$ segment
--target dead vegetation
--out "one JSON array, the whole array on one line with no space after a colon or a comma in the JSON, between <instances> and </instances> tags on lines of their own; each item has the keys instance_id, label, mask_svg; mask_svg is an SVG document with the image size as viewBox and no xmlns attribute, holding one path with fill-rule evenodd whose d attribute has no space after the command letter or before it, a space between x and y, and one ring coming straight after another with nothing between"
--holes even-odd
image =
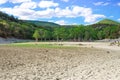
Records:
<instances>
[{"instance_id":1,"label":"dead vegetation","mask_svg":"<svg viewBox=\"0 0 120 80\"><path fill-rule=\"evenodd\" d=\"M117 40L112 42L111 41L110 46L111 46L115 45L120 46L120 41Z\"/></svg>"}]
</instances>

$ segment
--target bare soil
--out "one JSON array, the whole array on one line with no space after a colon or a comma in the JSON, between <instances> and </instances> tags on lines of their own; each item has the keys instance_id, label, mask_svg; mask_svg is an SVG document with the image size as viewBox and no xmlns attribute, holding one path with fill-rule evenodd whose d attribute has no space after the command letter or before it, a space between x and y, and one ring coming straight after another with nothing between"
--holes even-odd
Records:
<instances>
[{"instance_id":1,"label":"bare soil","mask_svg":"<svg viewBox=\"0 0 120 80\"><path fill-rule=\"evenodd\" d=\"M93 47L89 47L85 46L86 47L67 48L63 49L65 48L39 48L23 47L25 48L19 47L14 47L4 46L0 46L0 80L120 80L120 52L119 50L105 49Z\"/></svg>"}]
</instances>

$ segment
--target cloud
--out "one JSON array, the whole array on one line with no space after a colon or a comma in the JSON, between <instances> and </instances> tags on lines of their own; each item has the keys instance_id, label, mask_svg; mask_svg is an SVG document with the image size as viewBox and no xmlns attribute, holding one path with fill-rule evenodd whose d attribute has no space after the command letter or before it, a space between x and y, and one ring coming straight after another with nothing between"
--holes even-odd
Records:
<instances>
[{"instance_id":1,"label":"cloud","mask_svg":"<svg viewBox=\"0 0 120 80\"><path fill-rule=\"evenodd\" d=\"M72 13L72 9L71 11L69 7L64 8L66 9L56 8L55 9L55 15L58 17L75 17Z\"/></svg>"},{"instance_id":2,"label":"cloud","mask_svg":"<svg viewBox=\"0 0 120 80\"><path fill-rule=\"evenodd\" d=\"M84 22L89 23L97 22L95 21L99 18L105 18L105 16L100 14L93 14L92 9L91 8L87 8L78 6L73 6L72 8L68 7L67 7L64 9L56 8L55 11L56 17L65 17L70 18L83 17L85 18Z\"/></svg>"},{"instance_id":3,"label":"cloud","mask_svg":"<svg viewBox=\"0 0 120 80\"><path fill-rule=\"evenodd\" d=\"M18 3L29 2L32 0L10 0L8 1L15 4L16 3Z\"/></svg>"},{"instance_id":4,"label":"cloud","mask_svg":"<svg viewBox=\"0 0 120 80\"><path fill-rule=\"evenodd\" d=\"M62 0L60 1L69 2L69 0L68 0Z\"/></svg>"},{"instance_id":5,"label":"cloud","mask_svg":"<svg viewBox=\"0 0 120 80\"><path fill-rule=\"evenodd\" d=\"M109 2L97 2L92 4L96 5L94 6L106 6L110 4Z\"/></svg>"},{"instance_id":6,"label":"cloud","mask_svg":"<svg viewBox=\"0 0 120 80\"><path fill-rule=\"evenodd\" d=\"M120 21L120 18L117 20Z\"/></svg>"},{"instance_id":7,"label":"cloud","mask_svg":"<svg viewBox=\"0 0 120 80\"><path fill-rule=\"evenodd\" d=\"M43 18L49 19L47 18L52 18L54 14L54 9L52 9L48 8L44 10L36 11L35 10L28 7L29 8L24 8L20 6L16 6L13 8L0 8L0 10L13 15L18 17L20 19L28 19L26 20L30 19L35 20Z\"/></svg>"},{"instance_id":8,"label":"cloud","mask_svg":"<svg viewBox=\"0 0 120 80\"><path fill-rule=\"evenodd\" d=\"M22 4L18 6L18 5L12 8L1 8L0 10L5 12L9 14L11 14L18 17L20 19L35 19L37 20L43 18L44 20L44 18L48 19L53 18L78 18L82 17L84 18L84 22L89 23L93 23L97 21L97 19L101 18L105 18L105 16L101 14L94 14L91 8L82 7L78 6L67 7L63 9L59 7L51 8L49 8L50 6L49 7L42 10L34 10L34 7L35 9L37 4L33 2L26 2L28 3L24 2L26 3L20 3ZM62 20L61 22L63 22ZM28 6L25 6L26 5Z\"/></svg>"},{"instance_id":9,"label":"cloud","mask_svg":"<svg viewBox=\"0 0 120 80\"><path fill-rule=\"evenodd\" d=\"M120 2L116 5L120 6Z\"/></svg>"},{"instance_id":10,"label":"cloud","mask_svg":"<svg viewBox=\"0 0 120 80\"><path fill-rule=\"evenodd\" d=\"M93 23L97 22L97 19L100 18L105 18L105 16L104 15L96 14L90 14L86 16L85 17L85 21L83 21L89 23Z\"/></svg>"},{"instance_id":11,"label":"cloud","mask_svg":"<svg viewBox=\"0 0 120 80\"><path fill-rule=\"evenodd\" d=\"M63 20L59 20L54 23L56 23L61 25L65 25L67 23Z\"/></svg>"},{"instance_id":12,"label":"cloud","mask_svg":"<svg viewBox=\"0 0 120 80\"><path fill-rule=\"evenodd\" d=\"M39 17L40 18L50 18L54 17L55 14L54 9L47 8L47 9L39 11L36 11L34 15L35 16Z\"/></svg>"},{"instance_id":13,"label":"cloud","mask_svg":"<svg viewBox=\"0 0 120 80\"><path fill-rule=\"evenodd\" d=\"M5 3L10 2L15 4L16 3L22 3L27 2L31 2L31 0L1 0L0 3L0 5Z\"/></svg>"},{"instance_id":14,"label":"cloud","mask_svg":"<svg viewBox=\"0 0 120 80\"><path fill-rule=\"evenodd\" d=\"M20 19L27 19L25 20L31 19L35 19L34 16L31 16L36 12L34 10L26 9L24 9L15 7L13 8L3 8L5 9L2 8L1 10L12 15L16 16Z\"/></svg>"},{"instance_id":15,"label":"cloud","mask_svg":"<svg viewBox=\"0 0 120 80\"><path fill-rule=\"evenodd\" d=\"M1 0L0 3L0 5L5 3L9 0Z\"/></svg>"},{"instance_id":16,"label":"cloud","mask_svg":"<svg viewBox=\"0 0 120 80\"><path fill-rule=\"evenodd\" d=\"M97 22L95 21L99 18L105 18L105 16L100 14L93 14L92 9L91 8L87 8L75 6L74 8L74 12L78 14L76 15L81 14L79 15L85 18L84 22L91 23Z\"/></svg>"},{"instance_id":17,"label":"cloud","mask_svg":"<svg viewBox=\"0 0 120 80\"><path fill-rule=\"evenodd\" d=\"M14 8L7 7L9 8L0 8L0 10L5 12L11 15L13 15L19 18L20 19L28 19L26 20L31 19L36 19L35 15L34 17L35 10L31 10L37 7L37 3L35 2L30 1L28 2L24 2L19 5L12 7ZM27 1L29 0L25 0L23 1ZM24 0L20 0L22 1ZM14 1L15 1L16 0L14 0Z\"/></svg>"},{"instance_id":18,"label":"cloud","mask_svg":"<svg viewBox=\"0 0 120 80\"><path fill-rule=\"evenodd\" d=\"M43 0L42 1L41 0L39 4L38 4L40 8L46 8L55 7L59 6L59 4L52 1L48 1L44 0L46 1Z\"/></svg>"},{"instance_id":19,"label":"cloud","mask_svg":"<svg viewBox=\"0 0 120 80\"><path fill-rule=\"evenodd\" d=\"M15 6L22 9L30 9L28 8L33 9L37 7L37 3L30 1L32 2L25 2L20 5L21 6Z\"/></svg>"}]
</instances>

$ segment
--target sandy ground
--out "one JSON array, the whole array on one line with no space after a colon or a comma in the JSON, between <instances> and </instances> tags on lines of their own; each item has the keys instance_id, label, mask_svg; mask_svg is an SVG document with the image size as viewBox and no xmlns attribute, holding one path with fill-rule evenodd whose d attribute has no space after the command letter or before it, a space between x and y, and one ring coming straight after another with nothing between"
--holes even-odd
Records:
<instances>
[{"instance_id":1,"label":"sandy ground","mask_svg":"<svg viewBox=\"0 0 120 80\"><path fill-rule=\"evenodd\" d=\"M75 48L30 48L14 47L4 46L0 46L0 80L120 80L120 47L116 46L109 46L109 43L101 43L87 42L83 42L77 43L79 42L73 43L74 42L68 43L69 42L64 42L65 47L66 46L71 46L69 45L75 46L79 46ZM45 44L63 44L63 42L57 43L48 43L48 42Z\"/></svg>"}]
</instances>

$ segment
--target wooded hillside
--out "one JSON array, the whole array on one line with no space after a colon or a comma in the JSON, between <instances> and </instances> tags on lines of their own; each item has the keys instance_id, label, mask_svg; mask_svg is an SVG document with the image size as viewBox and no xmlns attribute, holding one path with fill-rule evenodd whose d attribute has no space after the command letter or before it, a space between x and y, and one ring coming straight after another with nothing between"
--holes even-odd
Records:
<instances>
[{"instance_id":1,"label":"wooded hillside","mask_svg":"<svg viewBox=\"0 0 120 80\"><path fill-rule=\"evenodd\" d=\"M15 17L2 12L0 12L0 37L6 38L11 37L23 39L34 39L33 36L34 33L37 29L39 33L39 39L44 40L60 40L79 41L88 41L104 39L108 38L111 39L120 37L120 23L112 20L106 19L103 20L95 24L85 26L83 25L65 25L61 26L61 25L49 22L39 21L24 20L20 20L16 18Z\"/></svg>"}]
</instances>

